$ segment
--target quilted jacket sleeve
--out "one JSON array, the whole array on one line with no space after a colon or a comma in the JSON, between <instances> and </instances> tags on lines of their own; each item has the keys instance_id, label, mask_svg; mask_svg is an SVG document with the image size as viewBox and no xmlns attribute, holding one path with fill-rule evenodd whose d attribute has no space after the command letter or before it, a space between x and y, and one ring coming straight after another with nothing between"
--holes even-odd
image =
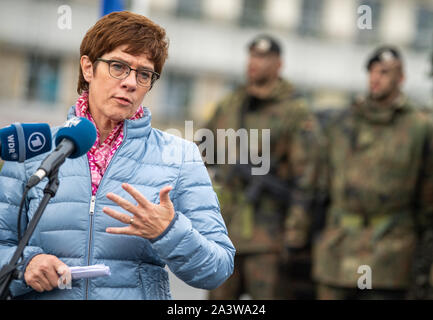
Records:
<instances>
[{"instance_id":1,"label":"quilted jacket sleeve","mask_svg":"<svg viewBox=\"0 0 433 320\"><path fill-rule=\"evenodd\" d=\"M26 179L24 165L16 163L6 162L5 163L0 174L0 268L3 268L11 259L17 247L17 219L21 198L23 194L24 186ZM13 296L21 295L33 290L26 285L23 279L19 280L15 280L11 283L10 290ZM38 254L43 253L41 248L33 246L27 246L24 251L24 258L23 263L19 269L22 270L29 260ZM23 229L28 224L25 206L23 212L23 217L21 225Z\"/></svg>"},{"instance_id":2,"label":"quilted jacket sleeve","mask_svg":"<svg viewBox=\"0 0 433 320\"><path fill-rule=\"evenodd\" d=\"M178 180L174 188L172 199L176 212L175 218L173 222L162 235L153 241L153 247L175 275L191 286L206 289L213 289L219 286L232 274L235 250L228 236L227 231L220 212L218 199L214 191L206 169L202 161L198 148L195 144L186 142L185 153Z\"/></svg>"}]
</instances>

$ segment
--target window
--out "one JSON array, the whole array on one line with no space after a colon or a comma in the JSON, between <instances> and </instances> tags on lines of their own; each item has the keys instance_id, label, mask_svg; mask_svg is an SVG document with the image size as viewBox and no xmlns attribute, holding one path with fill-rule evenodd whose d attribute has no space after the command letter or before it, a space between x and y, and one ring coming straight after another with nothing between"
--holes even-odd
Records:
<instances>
[{"instance_id":1,"label":"window","mask_svg":"<svg viewBox=\"0 0 433 320\"><path fill-rule=\"evenodd\" d=\"M364 5L370 7L371 11L371 29L358 29L357 42L362 43L373 43L379 41L379 33L378 29L381 16L382 6L380 2L376 0L363 0L359 2L359 6Z\"/></svg>"},{"instance_id":2,"label":"window","mask_svg":"<svg viewBox=\"0 0 433 320\"><path fill-rule=\"evenodd\" d=\"M416 31L415 40L414 38L413 46L418 49L427 49L432 47L433 43L433 10L421 6L417 8Z\"/></svg>"},{"instance_id":3,"label":"window","mask_svg":"<svg viewBox=\"0 0 433 320\"><path fill-rule=\"evenodd\" d=\"M178 0L177 3L176 14L178 17L182 17L200 19L202 15L202 1L200 0Z\"/></svg>"},{"instance_id":4,"label":"window","mask_svg":"<svg viewBox=\"0 0 433 320\"><path fill-rule=\"evenodd\" d=\"M164 106L165 104L165 112L167 115L169 121L176 121L178 120L183 121L189 118L189 109L191 101L192 94L194 81L194 77L191 75L172 71L165 74L165 78L166 88L164 98L165 96Z\"/></svg>"},{"instance_id":5,"label":"window","mask_svg":"<svg viewBox=\"0 0 433 320\"><path fill-rule=\"evenodd\" d=\"M27 99L31 100L35 100L48 103L55 103L57 99L57 93L59 85L59 76L60 62L59 58L34 55L30 55L29 59L28 78L28 82Z\"/></svg>"},{"instance_id":6,"label":"window","mask_svg":"<svg viewBox=\"0 0 433 320\"><path fill-rule=\"evenodd\" d=\"M302 6L300 23L298 27L298 33L302 36L319 36L322 28L322 18L321 20L323 3L324 2L315 0L302 0Z\"/></svg>"},{"instance_id":7,"label":"window","mask_svg":"<svg viewBox=\"0 0 433 320\"><path fill-rule=\"evenodd\" d=\"M261 0L243 0L243 4L239 24L244 27L262 27L264 24L264 16L263 14L265 1Z\"/></svg>"}]
</instances>

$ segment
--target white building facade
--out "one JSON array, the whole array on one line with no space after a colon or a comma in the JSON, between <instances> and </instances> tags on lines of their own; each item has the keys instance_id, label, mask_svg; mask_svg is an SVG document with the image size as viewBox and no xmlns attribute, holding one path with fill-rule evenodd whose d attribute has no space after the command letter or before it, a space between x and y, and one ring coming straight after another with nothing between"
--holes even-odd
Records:
<instances>
[{"instance_id":1,"label":"white building facade","mask_svg":"<svg viewBox=\"0 0 433 320\"><path fill-rule=\"evenodd\" d=\"M402 50L407 78L404 89L411 97L424 104L430 103L433 88L429 77L433 22L433 2L426 0L163 0L128 0L126 4L127 9L145 15L166 29L170 42L169 57L161 78L145 100L145 105L151 108L155 121L163 126L173 126L181 119L203 121L211 115L215 103L235 85L243 80L247 55L246 45L258 33L270 33L280 40L283 46L283 76L293 82L300 92L305 94L313 108L339 107L347 104L352 95L366 91L365 61L368 55L377 45L386 44L396 45ZM77 98L76 87L78 77L79 45L86 31L100 17L100 1L68 0L3 0L0 15L0 67L4 74L0 79L0 126L15 121L46 121L56 124L61 123L68 108ZM371 17L366 16L365 6L371 9Z\"/></svg>"}]
</instances>

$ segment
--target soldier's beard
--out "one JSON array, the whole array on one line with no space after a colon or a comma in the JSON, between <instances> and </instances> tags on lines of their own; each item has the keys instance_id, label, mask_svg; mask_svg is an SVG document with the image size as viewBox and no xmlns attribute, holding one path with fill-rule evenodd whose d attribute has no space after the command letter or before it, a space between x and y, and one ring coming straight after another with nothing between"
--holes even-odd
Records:
<instances>
[{"instance_id":1,"label":"soldier's beard","mask_svg":"<svg viewBox=\"0 0 433 320\"><path fill-rule=\"evenodd\" d=\"M392 80L388 87L383 90L378 92L372 92L370 89L369 95L370 99L376 102L380 103L389 102L395 98L399 94L400 90L399 82L396 80Z\"/></svg>"},{"instance_id":2,"label":"soldier's beard","mask_svg":"<svg viewBox=\"0 0 433 320\"><path fill-rule=\"evenodd\" d=\"M263 87L267 85L272 82L274 78L272 76L268 75L263 75L259 76L253 77L248 77L248 84L251 86L259 87Z\"/></svg>"},{"instance_id":3,"label":"soldier's beard","mask_svg":"<svg viewBox=\"0 0 433 320\"><path fill-rule=\"evenodd\" d=\"M390 91L387 92L378 93L374 93L370 92L369 96L371 100L378 102L382 102L388 99L392 92Z\"/></svg>"},{"instance_id":4,"label":"soldier's beard","mask_svg":"<svg viewBox=\"0 0 433 320\"><path fill-rule=\"evenodd\" d=\"M261 78L259 79L249 80L249 85L252 86L259 87L263 87L267 85L270 82L268 78Z\"/></svg>"},{"instance_id":5,"label":"soldier's beard","mask_svg":"<svg viewBox=\"0 0 433 320\"><path fill-rule=\"evenodd\" d=\"M263 78L253 81L248 81L247 88L247 92L252 96L254 96L260 98L266 98L270 93L275 86L276 82L274 81L277 79L267 78Z\"/></svg>"},{"instance_id":6,"label":"soldier's beard","mask_svg":"<svg viewBox=\"0 0 433 320\"><path fill-rule=\"evenodd\" d=\"M381 103L388 101L398 94L399 90L398 88L393 86L389 89L381 92L375 93L374 93L370 91L369 94L370 99L376 102Z\"/></svg>"}]
</instances>

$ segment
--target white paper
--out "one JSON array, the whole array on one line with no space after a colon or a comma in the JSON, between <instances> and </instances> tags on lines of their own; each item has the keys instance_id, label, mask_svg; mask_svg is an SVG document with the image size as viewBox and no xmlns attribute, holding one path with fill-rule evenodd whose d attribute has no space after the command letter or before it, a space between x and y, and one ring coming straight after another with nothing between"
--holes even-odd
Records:
<instances>
[{"instance_id":1,"label":"white paper","mask_svg":"<svg viewBox=\"0 0 433 320\"><path fill-rule=\"evenodd\" d=\"M92 278L94 277L107 276L111 275L110 269L109 267L104 265L105 264L96 264L98 265L85 266L79 267L81 266L69 267L69 268L71 272L72 279Z\"/></svg>"}]
</instances>

